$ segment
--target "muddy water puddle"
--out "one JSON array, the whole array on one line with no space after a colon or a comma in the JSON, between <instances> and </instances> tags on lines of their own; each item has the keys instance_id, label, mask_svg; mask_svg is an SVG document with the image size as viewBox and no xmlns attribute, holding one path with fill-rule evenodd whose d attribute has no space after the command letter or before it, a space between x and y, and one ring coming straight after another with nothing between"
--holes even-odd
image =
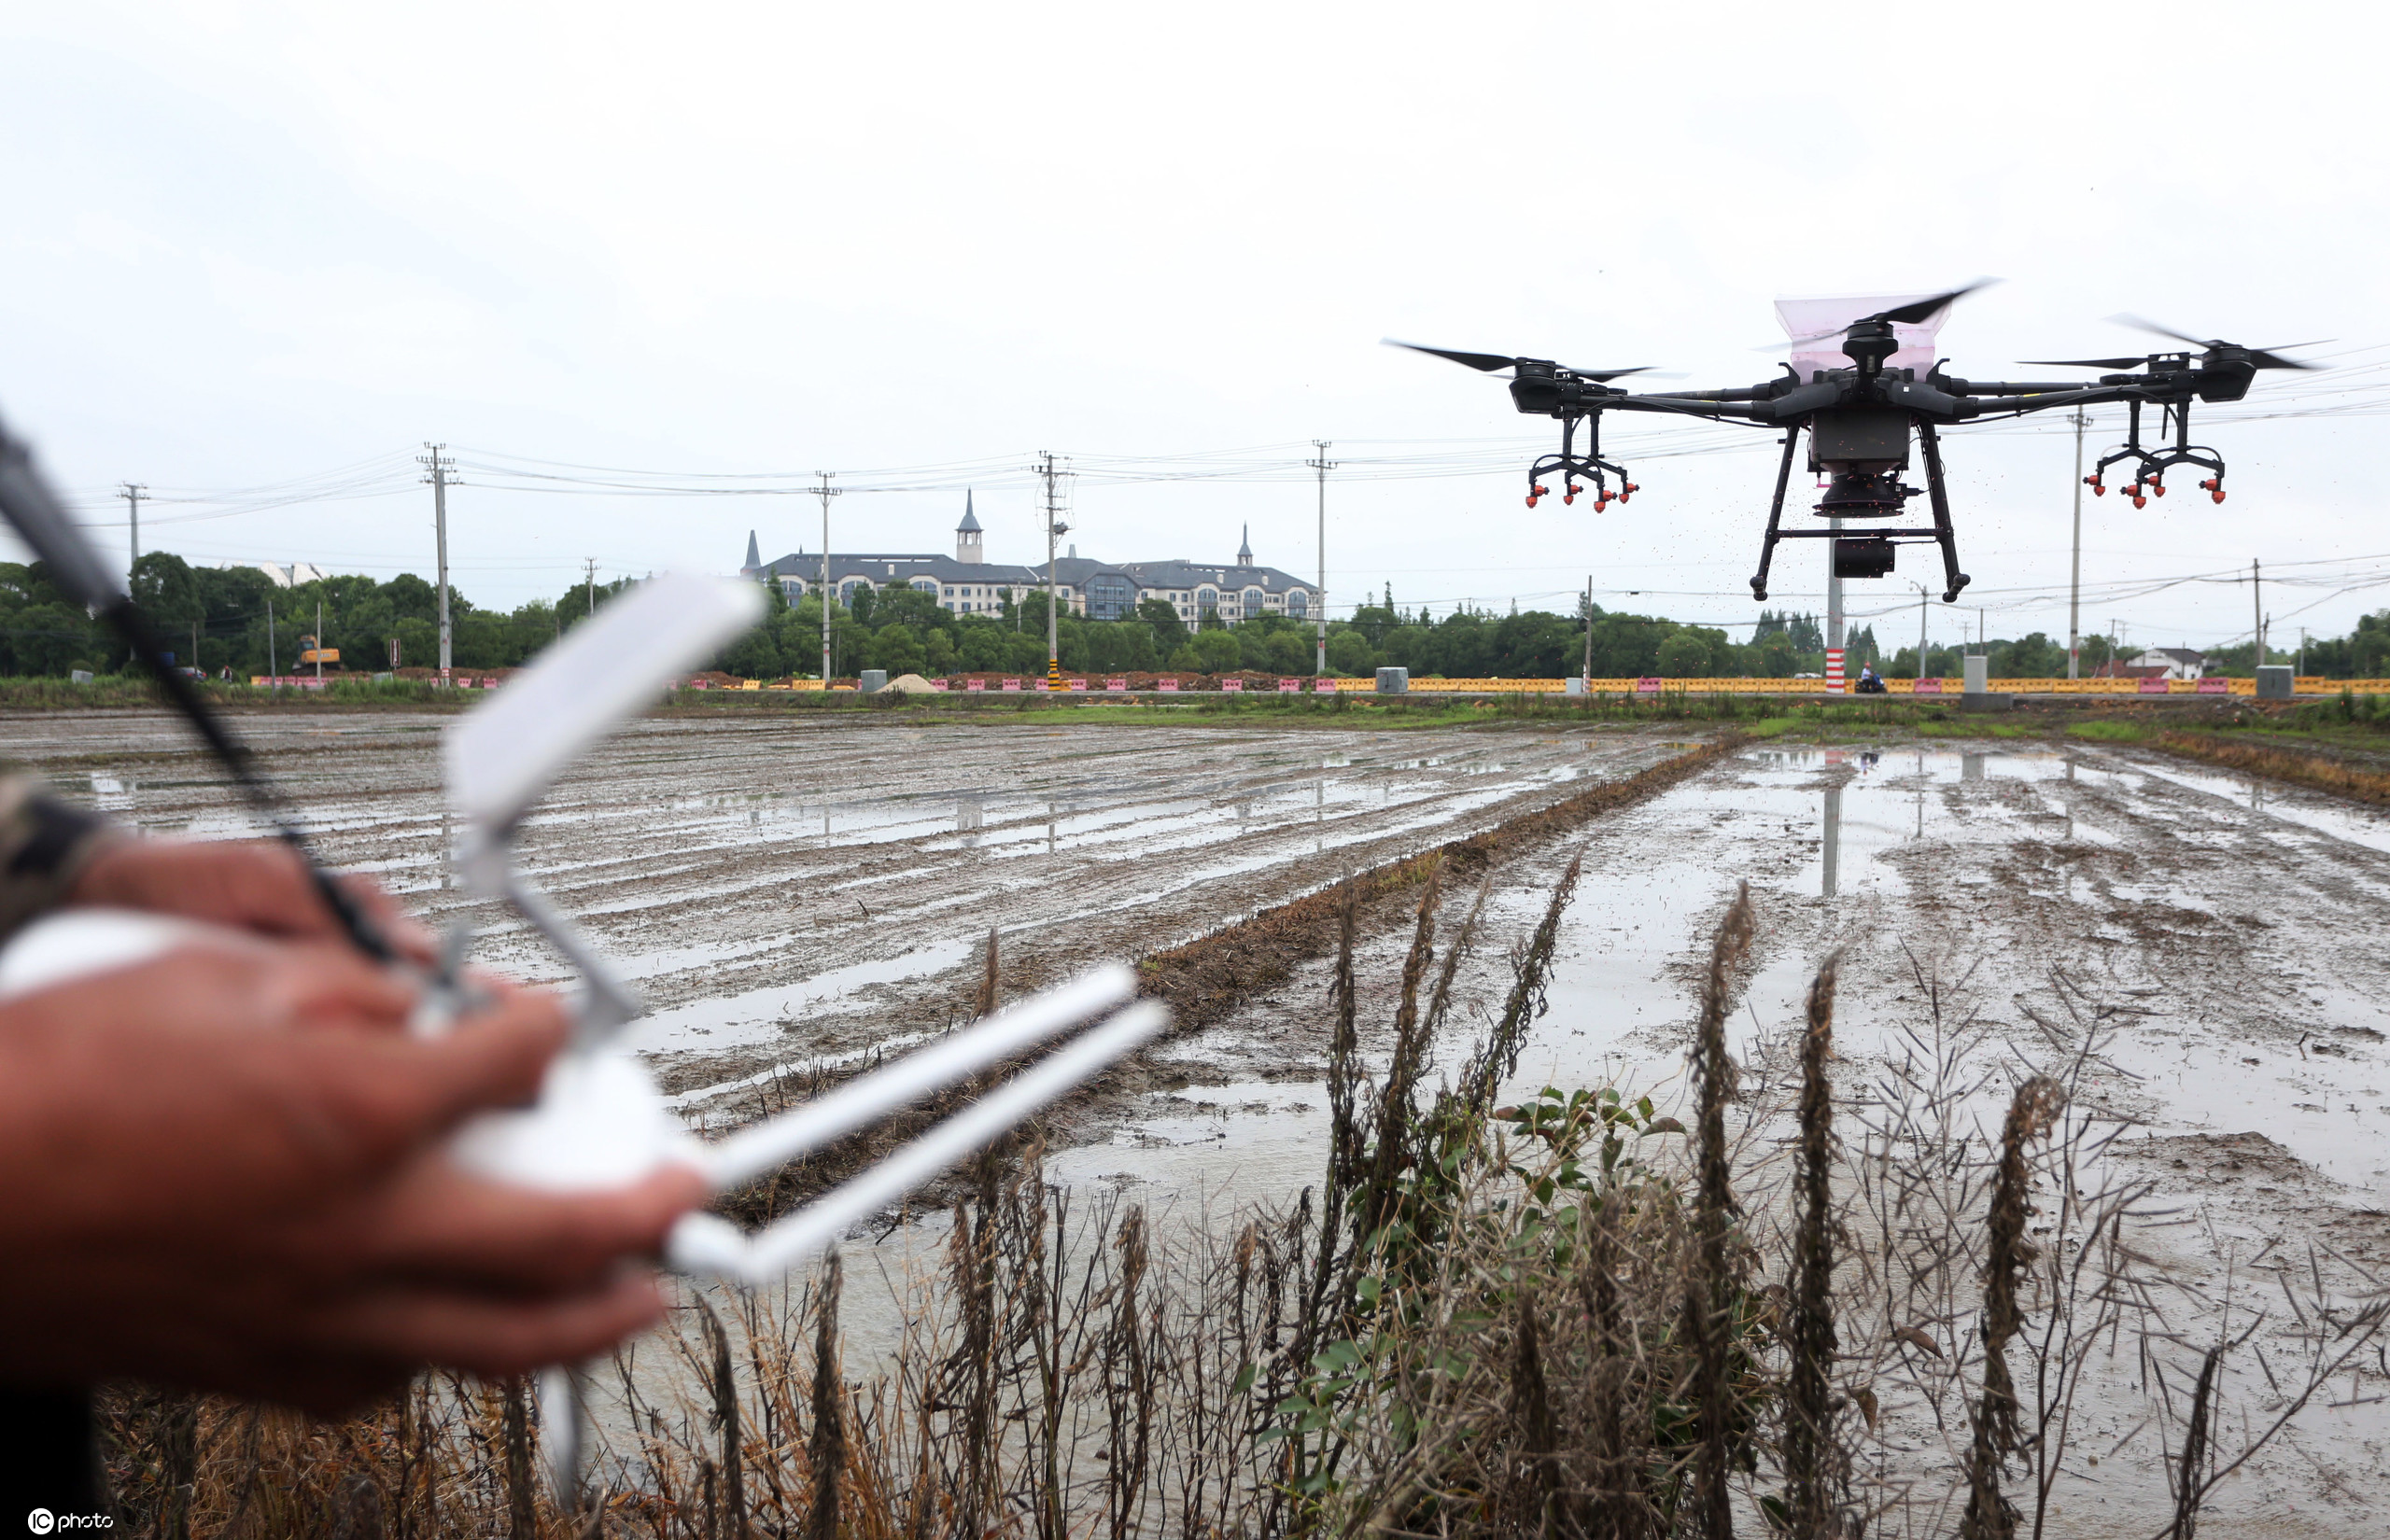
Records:
<instances>
[{"instance_id":1,"label":"muddy water puddle","mask_svg":"<svg viewBox=\"0 0 2390 1540\"><path fill-rule=\"evenodd\" d=\"M2379 943L2390 871L2382 842L2390 819L2299 792L2223 777L2191 777L2110 752L1760 748L1647 804L1602 819L1583 836L1584 874L1563 923L1549 998L1508 1091L1615 1084L1667 1101L1680 1094L1700 945L1742 880L1758 898L1764 934L1729 1032L1732 1050L1750 1067L1779 1062L1813 972L1830 951L1845 954L1835 1042L1855 1080L1912 1044L1938 994L1945 1028L1998 1041L2021 1066L2095 1047L2084 1082L2142 1138L2218 1140L2256 1131L2285 1150L2348 1210L2390 1206L2390 973ZM1277 1059L1282 1071L1255 1093L1190 1088L1104 1147L1063 1157L1075 1173L1138 1183L1159 1200L1297 1190L1315 1178L1326 1151L1325 1086L1316 1077L1325 1015L1323 968L1280 996L1166 1052L1184 1061ZM1475 1012L1498 1008L1508 977L1497 959L1540 917L1560 850L1505 876L1492 897L1481 963L1463 974ZM1437 1045L1446 1073L1468 1055L1471 1028ZM1399 936L1376 944L1377 973L1399 967Z\"/></svg>"}]
</instances>

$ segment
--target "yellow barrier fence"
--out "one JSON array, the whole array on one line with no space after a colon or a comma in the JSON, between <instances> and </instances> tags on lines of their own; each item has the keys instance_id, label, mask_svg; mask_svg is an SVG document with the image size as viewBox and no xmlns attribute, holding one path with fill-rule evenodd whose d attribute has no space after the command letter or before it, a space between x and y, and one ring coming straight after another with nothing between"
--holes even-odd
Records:
<instances>
[{"instance_id":1,"label":"yellow barrier fence","mask_svg":"<svg viewBox=\"0 0 2390 1540\"><path fill-rule=\"evenodd\" d=\"M1988 679L1988 690L1997 693L2053 693L2130 697L2159 694L2254 696L2254 679L2214 677L2197 680L2162 680L2163 691L2147 689L2140 679L2065 679L2025 678ZM1826 682L1819 678L1596 678L1587 682L1594 693L1611 694L1653 693L1680 691L1697 693L1826 693ZM1411 690L1422 693L1563 693L1575 681L1571 679L1452 679L1414 676L1409 681ZM2321 677L2298 677L2294 690L2299 695L2332 695L2346 690L2362 694L2390 693L2390 679L2337 679ZM1964 681L1957 678L1918 679L1889 677L1883 680L1888 694L1961 695ZM1845 693L1856 695L1854 680L1846 682Z\"/></svg>"},{"instance_id":2,"label":"yellow barrier fence","mask_svg":"<svg viewBox=\"0 0 2390 1540\"><path fill-rule=\"evenodd\" d=\"M2100 695L2109 697L2209 695L2254 696L2254 679L2217 677L2195 680L2162 680L2163 692L2147 688L2139 679L1990 679L1988 689L1996 693ZM1804 694L1825 694L1825 681L1818 678L1597 678L1587 681L1593 693L1612 695L1664 693ZM1578 681L1572 679L1513 679L1413 677L1410 690L1425 693L1563 693ZM2301 676L2294 681L2297 694L2310 696L2336 695L2345 690L2358 694L2390 694L2390 679L2341 679ZM1888 694L1961 696L1964 681L1955 678L1920 680L1889 677L1883 680ZM747 679L726 689L820 692L825 687L820 679L800 679L780 684ZM1371 693L1374 688L1370 679L1340 679L1344 693ZM1845 693L1856 695L1854 682L1846 681Z\"/></svg>"}]
</instances>

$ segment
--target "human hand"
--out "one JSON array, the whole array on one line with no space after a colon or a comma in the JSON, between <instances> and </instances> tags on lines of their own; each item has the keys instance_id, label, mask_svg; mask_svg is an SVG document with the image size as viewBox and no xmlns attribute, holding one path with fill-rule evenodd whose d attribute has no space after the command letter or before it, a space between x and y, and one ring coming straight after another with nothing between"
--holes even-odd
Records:
<instances>
[{"instance_id":1,"label":"human hand","mask_svg":"<svg viewBox=\"0 0 2390 1540\"><path fill-rule=\"evenodd\" d=\"M394 1386L428 1362L497 1375L591 1355L654 1322L661 1310L651 1277L626 1260L654 1255L672 1222L703 1197L696 1173L676 1169L618 1192L562 1197L503 1186L461 1171L443 1154L444 1137L468 1114L527 1100L566 1030L561 1009L544 993L509 991L457 1032L427 1042L401 1030L415 990L341 945L236 941L182 947L149 963L0 1001L0 1313L21 1324L0 1340L0 1379L39 1384L132 1375L334 1411Z\"/></svg>"},{"instance_id":2,"label":"human hand","mask_svg":"<svg viewBox=\"0 0 2390 1540\"><path fill-rule=\"evenodd\" d=\"M107 906L168 914L283 937L344 939L345 931L318 891L310 867L297 849L280 842L195 841L167 838L127 838L106 846L92 857L64 899L69 905ZM334 879L372 917L401 956L423 966L431 964L435 952L429 934L405 916L380 885L359 876L344 875Z\"/></svg>"}]
</instances>

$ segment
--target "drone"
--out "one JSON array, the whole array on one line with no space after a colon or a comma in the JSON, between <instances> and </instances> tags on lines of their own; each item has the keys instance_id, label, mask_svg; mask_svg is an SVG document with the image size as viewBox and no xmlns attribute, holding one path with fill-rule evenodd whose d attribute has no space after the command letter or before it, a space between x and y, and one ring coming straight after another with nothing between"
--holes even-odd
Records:
<instances>
[{"instance_id":1,"label":"drone","mask_svg":"<svg viewBox=\"0 0 2390 1540\"><path fill-rule=\"evenodd\" d=\"M1649 369L1579 370L1544 359L1464 352L1388 340L1390 344L1437 356L1486 373L1511 370L1510 392L1519 413L1557 418L1563 431L1560 451L1536 459L1528 471L1527 507L1534 508L1558 480L1564 503L1574 503L1589 482L1596 512L1642 489L1600 451L1601 415L1611 411L1666 413L1782 429L1782 452L1757 572L1750 581L1755 599L1765 600L1771 563L1780 539L1832 539L1834 574L1865 580L1891 573L1898 545L1932 541L1941 549L1945 601L1953 603L1972 580L1960 569L1940 443L1943 427L2117 400L2129 407L2127 440L2083 480L2098 495L2105 495L2109 469L2123 463L2131 480L2116 489L2140 508L2166 492L2165 473L2182 465L2209 472L2198 484L2217 503L2225 501L2225 463L2215 450L2189 441L2191 404L2239 401L2263 370L2310 370L2322 367L2218 339L2202 340L2128 315L2114 319L2188 344L2185 349L2130 357L2026 361L2039 366L2109 370L2094 383L1970 381L1945 373L1939 359L1924 370L1888 367L1888 360L1916 341L1897 336L1896 328L1927 328L1923 346L1952 302L1991 282L1980 280L1792 340L1795 349L1838 337L1850 366L1801 371L1787 362L1783 375L1749 387L1638 395L1610 383ZM1822 529L1783 528L1784 505L1797 446L1805 429L1809 441L1807 469L1831 479L1813 512L1835 523ZM1920 494L1929 498L1932 525L1844 532L1842 520L1899 520ZM1913 435L1923 465L1924 488L1905 484ZM2159 409L2158 430L2148 444L2143 439L2144 406Z\"/></svg>"}]
</instances>

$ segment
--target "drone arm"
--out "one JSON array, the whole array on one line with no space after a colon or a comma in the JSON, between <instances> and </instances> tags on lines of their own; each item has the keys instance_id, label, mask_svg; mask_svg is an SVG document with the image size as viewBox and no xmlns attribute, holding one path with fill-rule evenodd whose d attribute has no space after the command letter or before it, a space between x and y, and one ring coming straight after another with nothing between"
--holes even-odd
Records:
<instances>
[{"instance_id":1,"label":"drone arm","mask_svg":"<svg viewBox=\"0 0 2390 1540\"><path fill-rule=\"evenodd\" d=\"M1772 426L1779 419L1776 403L1756 399L1747 403L1709 399L1702 396L1624 396L1601 401L1594 410L1619 410L1694 416L1718 421L1737 421L1758 426Z\"/></svg>"},{"instance_id":2,"label":"drone arm","mask_svg":"<svg viewBox=\"0 0 2390 1540\"><path fill-rule=\"evenodd\" d=\"M672 1266L696 1274L726 1277L750 1284L765 1283L834 1245L850 1228L873 1216L1062 1096L1115 1060L1160 1034L1168 1024L1167 1011L1157 1001L1135 1004L1022 1072L884 1160L798 1211L749 1239L721 1219L702 1213L684 1216L672 1232L667 1252Z\"/></svg>"},{"instance_id":3,"label":"drone arm","mask_svg":"<svg viewBox=\"0 0 2390 1540\"><path fill-rule=\"evenodd\" d=\"M504 897L563 955L584 982L585 992L575 1027L574 1046L585 1051L601 1045L624 1025L639 1016L643 1009L636 994L614 975L602 958L588 945L569 921L541 894L509 871L505 877Z\"/></svg>"},{"instance_id":4,"label":"drone arm","mask_svg":"<svg viewBox=\"0 0 2390 1540\"><path fill-rule=\"evenodd\" d=\"M1702 391L1670 392L1671 399L1706 402L1741 402L1770 399L1772 395L1768 385Z\"/></svg>"},{"instance_id":5,"label":"drone arm","mask_svg":"<svg viewBox=\"0 0 2390 1540\"><path fill-rule=\"evenodd\" d=\"M1998 396L1989 386L1980 383L1969 383L1970 395L1957 399L1954 420L1966 420L1987 416L2015 416L2043 411L2105 402L2155 399L2140 387L2106 385Z\"/></svg>"},{"instance_id":6,"label":"drone arm","mask_svg":"<svg viewBox=\"0 0 2390 1540\"><path fill-rule=\"evenodd\" d=\"M1939 387L1957 397L2025 396L2047 393L2072 393L2092 388L2134 383L2129 375L2100 380L2097 386L2085 386L2079 382L1977 382L1943 377L1935 382Z\"/></svg>"},{"instance_id":7,"label":"drone arm","mask_svg":"<svg viewBox=\"0 0 2390 1540\"><path fill-rule=\"evenodd\" d=\"M1032 999L858 1079L793 1113L755 1125L711 1146L707 1156L708 1178L716 1192L732 1189L1045 1040L1115 1009L1134 998L1135 980L1127 968L1116 965L1098 970L1061 987Z\"/></svg>"}]
</instances>

